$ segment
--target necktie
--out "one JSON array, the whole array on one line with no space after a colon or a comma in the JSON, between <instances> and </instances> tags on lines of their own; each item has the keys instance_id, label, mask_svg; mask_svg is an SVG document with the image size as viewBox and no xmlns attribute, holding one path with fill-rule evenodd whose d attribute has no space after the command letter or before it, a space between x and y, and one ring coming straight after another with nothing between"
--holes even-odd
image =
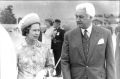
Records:
<instances>
[{"instance_id":1,"label":"necktie","mask_svg":"<svg viewBox=\"0 0 120 79\"><path fill-rule=\"evenodd\" d=\"M84 36L85 40L84 38L84 44L83 48L86 59L87 60L88 51L89 47L88 48L89 44L88 46L89 43L88 42L89 38L87 32L89 31L85 30L84 31Z\"/></svg>"},{"instance_id":2,"label":"necktie","mask_svg":"<svg viewBox=\"0 0 120 79\"><path fill-rule=\"evenodd\" d=\"M88 32L85 28L84 32L84 36L87 41L89 38L87 32Z\"/></svg>"}]
</instances>

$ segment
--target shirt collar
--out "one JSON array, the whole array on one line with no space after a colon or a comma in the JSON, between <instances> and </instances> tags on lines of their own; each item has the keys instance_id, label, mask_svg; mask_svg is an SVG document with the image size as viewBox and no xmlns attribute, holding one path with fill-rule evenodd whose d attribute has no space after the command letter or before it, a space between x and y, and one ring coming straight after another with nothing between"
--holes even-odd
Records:
<instances>
[{"instance_id":1,"label":"shirt collar","mask_svg":"<svg viewBox=\"0 0 120 79\"><path fill-rule=\"evenodd\" d=\"M90 37L92 30L92 24L86 29L87 30L87 34L89 38ZM82 33L84 36L84 33L85 29L83 29L81 28Z\"/></svg>"}]
</instances>

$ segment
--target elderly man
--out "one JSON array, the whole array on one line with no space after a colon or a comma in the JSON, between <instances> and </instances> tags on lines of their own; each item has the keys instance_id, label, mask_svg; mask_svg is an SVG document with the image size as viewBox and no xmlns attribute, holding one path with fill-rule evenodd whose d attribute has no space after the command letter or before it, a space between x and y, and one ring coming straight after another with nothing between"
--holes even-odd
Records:
<instances>
[{"instance_id":1,"label":"elderly man","mask_svg":"<svg viewBox=\"0 0 120 79\"><path fill-rule=\"evenodd\" d=\"M111 36L111 32L108 30L101 27L99 27L92 25L92 21L95 15L95 9L93 5L94 4L88 3L81 3L83 4L79 4L76 8L76 20L78 27L66 33L64 37L64 41L62 49L61 62L61 66L63 74L63 78L66 79L115 79L114 74L114 64L113 49Z\"/></svg>"}]
</instances>

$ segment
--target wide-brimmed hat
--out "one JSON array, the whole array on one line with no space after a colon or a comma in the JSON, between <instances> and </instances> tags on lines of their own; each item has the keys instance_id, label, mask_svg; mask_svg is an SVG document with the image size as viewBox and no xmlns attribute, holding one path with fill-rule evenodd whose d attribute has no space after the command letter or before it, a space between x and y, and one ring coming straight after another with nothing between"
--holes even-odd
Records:
<instances>
[{"instance_id":1,"label":"wide-brimmed hat","mask_svg":"<svg viewBox=\"0 0 120 79\"><path fill-rule=\"evenodd\" d=\"M25 27L29 27L28 26L33 24L36 23L40 23L40 19L38 15L39 14L33 13L29 13L31 14L28 14L24 17L23 18L19 23L19 27L21 28L22 31Z\"/></svg>"}]
</instances>

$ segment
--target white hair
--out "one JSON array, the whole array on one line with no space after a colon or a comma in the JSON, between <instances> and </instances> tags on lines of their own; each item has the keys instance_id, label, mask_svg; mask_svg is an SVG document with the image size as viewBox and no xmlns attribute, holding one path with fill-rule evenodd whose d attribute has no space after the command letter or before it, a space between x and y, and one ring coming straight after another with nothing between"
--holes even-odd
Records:
<instances>
[{"instance_id":1,"label":"white hair","mask_svg":"<svg viewBox=\"0 0 120 79\"><path fill-rule=\"evenodd\" d=\"M83 4L78 4L76 7L76 11L79 11L81 9L86 9L86 13L93 17L95 16L95 8L93 4L91 3L81 3Z\"/></svg>"}]
</instances>

